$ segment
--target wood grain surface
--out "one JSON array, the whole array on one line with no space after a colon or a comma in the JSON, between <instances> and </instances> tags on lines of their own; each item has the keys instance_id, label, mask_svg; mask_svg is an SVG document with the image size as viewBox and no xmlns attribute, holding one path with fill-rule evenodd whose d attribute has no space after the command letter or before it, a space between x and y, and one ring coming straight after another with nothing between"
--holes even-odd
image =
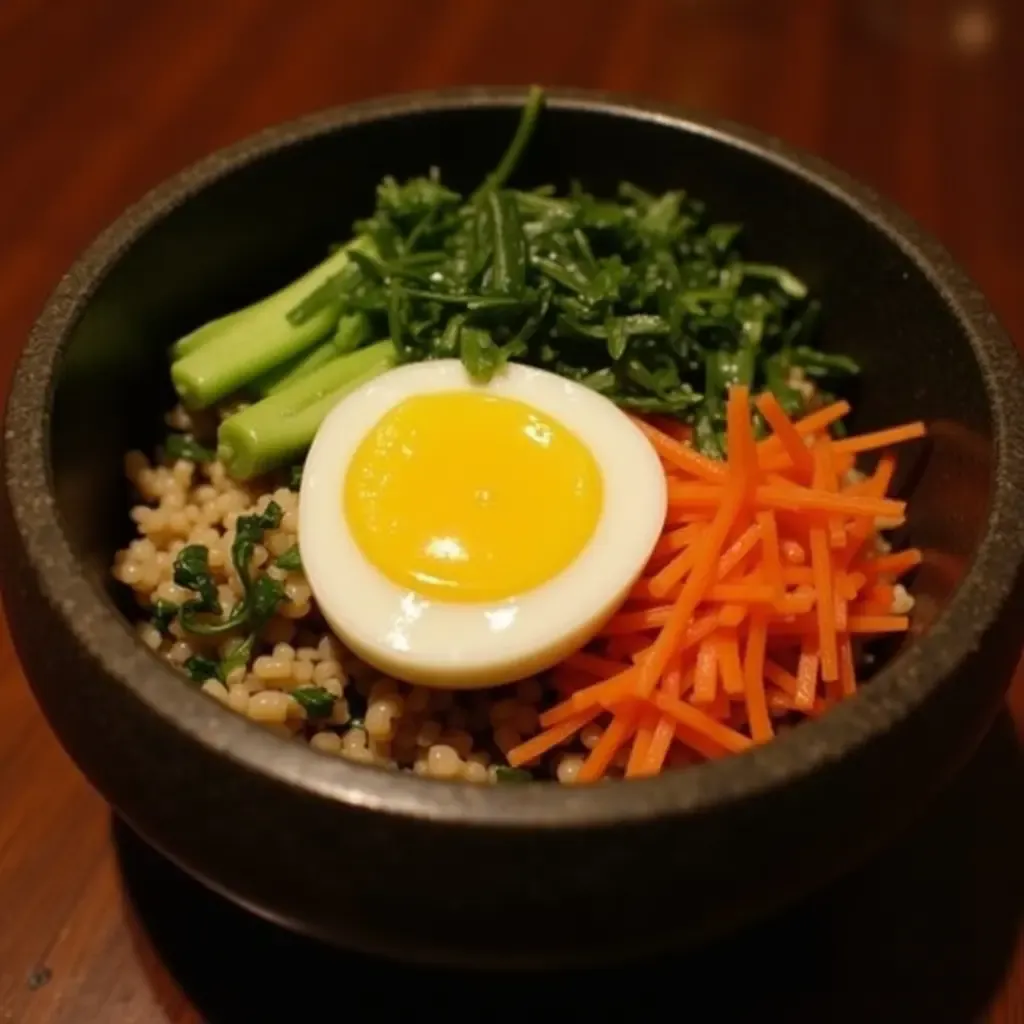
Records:
<instances>
[{"instance_id":1,"label":"wood grain surface","mask_svg":"<svg viewBox=\"0 0 1024 1024\"><path fill-rule=\"evenodd\" d=\"M544 83L624 90L743 120L826 156L899 202L940 238L978 280L1013 334L1024 340L1024 4L1019 0L372 0L0 0L0 390L46 294L82 246L129 202L189 161L275 121L375 94L457 83ZM815 1021L1024 1021L1024 969L1018 930L1024 898L1024 774L1017 737L1024 726L1024 680L1019 673L1006 714L956 785L882 859L783 918L683 961L602 974L512 981L417 971L331 953L252 918L198 888L117 826L52 738L31 699L5 630L0 630L0 1021L27 1024L302 1021L317 1014L373 1013L381 1021L441 1012L488 1013L504 1005L540 1021L557 1009L567 1019L608 1020L667 1005L687 1019Z\"/></svg>"}]
</instances>

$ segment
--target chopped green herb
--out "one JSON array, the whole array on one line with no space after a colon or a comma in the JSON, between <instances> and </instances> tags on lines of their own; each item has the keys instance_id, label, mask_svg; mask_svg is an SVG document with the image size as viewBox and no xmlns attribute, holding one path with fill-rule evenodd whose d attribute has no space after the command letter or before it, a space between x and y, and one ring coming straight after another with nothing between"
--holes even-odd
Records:
<instances>
[{"instance_id":1,"label":"chopped green herb","mask_svg":"<svg viewBox=\"0 0 1024 1024\"><path fill-rule=\"evenodd\" d=\"M162 634L166 635L172 622L177 615L179 610L178 605L158 598L151 606L151 620L153 624Z\"/></svg>"},{"instance_id":2,"label":"chopped green herb","mask_svg":"<svg viewBox=\"0 0 1024 1024\"><path fill-rule=\"evenodd\" d=\"M209 679L219 679L218 663L201 655L193 655L185 661L183 668L194 682L203 682Z\"/></svg>"},{"instance_id":3,"label":"chopped green herb","mask_svg":"<svg viewBox=\"0 0 1024 1024\"><path fill-rule=\"evenodd\" d=\"M187 545L176 557L173 568L174 582L179 586L192 590L197 594L196 598L185 603L182 608L182 613L206 612L219 615L221 608L217 588L209 567L209 552L205 545Z\"/></svg>"},{"instance_id":4,"label":"chopped green herb","mask_svg":"<svg viewBox=\"0 0 1024 1024\"><path fill-rule=\"evenodd\" d=\"M207 463L213 461L215 457L215 453L202 445L190 435L177 433L171 433L165 440L164 449L165 455L172 460L184 459L200 463Z\"/></svg>"},{"instance_id":5,"label":"chopped green herb","mask_svg":"<svg viewBox=\"0 0 1024 1024\"><path fill-rule=\"evenodd\" d=\"M289 481L288 486L290 490L298 492L301 487L303 468L303 464L299 463L290 467L288 478Z\"/></svg>"},{"instance_id":6,"label":"chopped green herb","mask_svg":"<svg viewBox=\"0 0 1024 1024\"><path fill-rule=\"evenodd\" d=\"M316 719L328 717L334 709L335 697L319 686L302 686L292 691L292 696L306 711L307 717Z\"/></svg>"},{"instance_id":7,"label":"chopped green herb","mask_svg":"<svg viewBox=\"0 0 1024 1024\"><path fill-rule=\"evenodd\" d=\"M531 773L524 769L507 766L497 766L495 770L495 778L498 783L520 783L533 781L533 777Z\"/></svg>"},{"instance_id":8,"label":"chopped green herb","mask_svg":"<svg viewBox=\"0 0 1024 1024\"><path fill-rule=\"evenodd\" d=\"M302 567L301 557L298 545L294 545L288 549L276 558L274 564L278 567L290 571L300 570Z\"/></svg>"},{"instance_id":9,"label":"chopped green herb","mask_svg":"<svg viewBox=\"0 0 1024 1024\"><path fill-rule=\"evenodd\" d=\"M575 184L561 197L549 185L527 190L510 186L543 108L543 91L532 89L513 137L493 172L466 197L442 183L438 171L407 181L381 180L372 214L355 222L353 239L300 279L261 303L201 328L175 345L172 377L184 400L201 405L254 382L262 400L225 420L219 431L218 454L234 477L247 478L300 457L327 413L343 395L398 363L459 357L475 380L488 381L511 359L542 367L593 388L626 410L674 417L692 426L701 451L723 457L725 394L736 383L773 391L791 416L806 411L806 398L787 381L793 368L818 381L857 373L856 363L841 354L819 352L814 343L819 307L804 281L787 267L744 259L741 225L711 220L702 202L678 189L655 195L624 181L613 199L596 197Z\"/></svg>"}]
</instances>

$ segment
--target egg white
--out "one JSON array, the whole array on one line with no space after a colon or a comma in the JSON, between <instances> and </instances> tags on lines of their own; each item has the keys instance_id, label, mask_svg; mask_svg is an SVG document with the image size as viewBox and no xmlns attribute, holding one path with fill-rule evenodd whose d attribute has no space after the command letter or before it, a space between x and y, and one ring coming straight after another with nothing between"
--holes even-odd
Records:
<instances>
[{"instance_id":1,"label":"egg white","mask_svg":"<svg viewBox=\"0 0 1024 1024\"><path fill-rule=\"evenodd\" d=\"M486 385L473 382L458 359L406 365L390 371L350 393L326 416L312 444L303 472L299 506L299 541L305 573L320 610L331 628L355 654L379 670L411 683L450 688L482 688L521 679L551 666L587 642L617 608L644 567L659 536L666 513L666 484L660 461L640 431L614 404L587 388L543 370L512 363ZM342 496L345 479L355 450L381 418L405 399L426 393L477 390L522 401L557 419L589 449L599 467L603 483L603 506L595 531L578 557L563 571L539 587L510 599L475 604L431 600L393 583L365 558L346 525ZM521 527L524 533L558 528L559 509L542 507Z\"/></svg>"}]
</instances>

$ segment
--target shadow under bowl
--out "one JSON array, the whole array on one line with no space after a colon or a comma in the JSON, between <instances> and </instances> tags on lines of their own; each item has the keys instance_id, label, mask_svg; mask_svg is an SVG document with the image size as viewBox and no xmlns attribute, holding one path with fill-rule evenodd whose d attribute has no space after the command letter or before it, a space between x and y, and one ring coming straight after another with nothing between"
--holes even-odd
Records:
<instances>
[{"instance_id":1,"label":"shadow under bowl","mask_svg":"<svg viewBox=\"0 0 1024 1024\"><path fill-rule=\"evenodd\" d=\"M649 780L576 788L547 785L473 787L359 766L280 740L200 695L139 643L111 588L108 564L129 530L122 454L157 442L169 394L166 345L195 324L256 299L313 263L366 212L382 175L409 176L439 165L453 188L468 189L487 171L515 123L521 91L476 89L389 99L331 111L265 132L202 162L155 190L102 235L64 278L40 317L18 368L6 414L0 576L15 644L44 714L79 767L132 827L184 869L235 901L296 930L365 951L440 963L508 967L593 963L707 940L793 900L850 868L896 830L970 755L998 707L1020 647L1024 488L1024 385L1018 356L979 294L939 247L879 198L823 163L744 128L586 93L554 93L517 180L526 186L580 179L592 191L609 194L623 178L654 190L683 186L707 201L716 217L745 223L750 257L782 262L804 278L824 302L826 345L853 355L864 368L854 426L864 430L918 417L928 420L931 438L903 460L896 488L912 496L907 537L927 553L915 583L915 633L852 701L748 754Z\"/></svg>"}]
</instances>

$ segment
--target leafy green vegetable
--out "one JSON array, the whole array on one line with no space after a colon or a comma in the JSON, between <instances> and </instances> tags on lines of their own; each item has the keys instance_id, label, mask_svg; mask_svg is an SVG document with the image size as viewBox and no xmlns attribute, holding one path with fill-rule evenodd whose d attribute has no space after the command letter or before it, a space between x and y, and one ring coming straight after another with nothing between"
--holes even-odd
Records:
<instances>
[{"instance_id":1,"label":"leafy green vegetable","mask_svg":"<svg viewBox=\"0 0 1024 1024\"><path fill-rule=\"evenodd\" d=\"M184 662L183 667L191 679L196 682L204 682L209 679L219 679L218 664L211 659L198 655L193 655Z\"/></svg>"},{"instance_id":2,"label":"leafy green vegetable","mask_svg":"<svg viewBox=\"0 0 1024 1024\"><path fill-rule=\"evenodd\" d=\"M292 691L292 696L304 709L308 718L317 719L329 717L333 710L335 701L334 696L320 686L301 686Z\"/></svg>"},{"instance_id":3,"label":"leafy green vegetable","mask_svg":"<svg viewBox=\"0 0 1024 1024\"><path fill-rule=\"evenodd\" d=\"M494 170L466 197L444 185L437 170L402 183L389 177L379 183L373 213L353 224L354 237L301 279L255 306L201 328L174 346L172 377L184 400L203 405L251 381L263 399L222 423L217 452L234 477L247 478L295 460L308 446L322 419L342 396L397 363L459 357L475 380L488 381L511 359L539 366L591 387L626 410L673 417L693 426L697 446L711 456L723 456L725 394L736 383L773 391L792 416L804 411L806 400L791 376L797 370L823 384L858 372L854 361L814 346L819 310L804 281L788 268L745 258L740 224L710 220L703 203L679 189L656 195L624 181L613 198L597 197L575 183L564 196L548 185L528 190L509 187L540 117L544 94L533 88L524 106L513 138Z\"/></svg>"},{"instance_id":4,"label":"leafy green vegetable","mask_svg":"<svg viewBox=\"0 0 1024 1024\"><path fill-rule=\"evenodd\" d=\"M167 457L174 460L185 459L199 463L207 463L213 461L216 454L198 442L190 435L177 433L170 433L166 439L164 445L164 451Z\"/></svg>"},{"instance_id":5,"label":"leafy green vegetable","mask_svg":"<svg viewBox=\"0 0 1024 1024\"><path fill-rule=\"evenodd\" d=\"M182 606L182 614L205 613L220 614L221 608L216 585L209 567L209 552L205 545L188 545L180 551L173 564L173 578L177 585L194 591L197 596Z\"/></svg>"},{"instance_id":6,"label":"leafy green vegetable","mask_svg":"<svg viewBox=\"0 0 1024 1024\"><path fill-rule=\"evenodd\" d=\"M509 766L497 766L495 770L495 778L498 783L520 783L533 781L533 775L528 771L520 768L516 768Z\"/></svg>"},{"instance_id":7,"label":"leafy green vegetable","mask_svg":"<svg viewBox=\"0 0 1024 1024\"><path fill-rule=\"evenodd\" d=\"M300 570L302 567L301 557L298 545L294 545L288 549L276 558L274 564L278 567L289 571Z\"/></svg>"},{"instance_id":8,"label":"leafy green vegetable","mask_svg":"<svg viewBox=\"0 0 1024 1024\"><path fill-rule=\"evenodd\" d=\"M178 614L179 608L176 604L158 598L151 606L151 622L162 634L167 635L171 623Z\"/></svg>"},{"instance_id":9,"label":"leafy green vegetable","mask_svg":"<svg viewBox=\"0 0 1024 1024\"><path fill-rule=\"evenodd\" d=\"M290 467L288 477L288 486L290 490L298 492L301 487L303 468L303 464L299 463Z\"/></svg>"}]
</instances>

